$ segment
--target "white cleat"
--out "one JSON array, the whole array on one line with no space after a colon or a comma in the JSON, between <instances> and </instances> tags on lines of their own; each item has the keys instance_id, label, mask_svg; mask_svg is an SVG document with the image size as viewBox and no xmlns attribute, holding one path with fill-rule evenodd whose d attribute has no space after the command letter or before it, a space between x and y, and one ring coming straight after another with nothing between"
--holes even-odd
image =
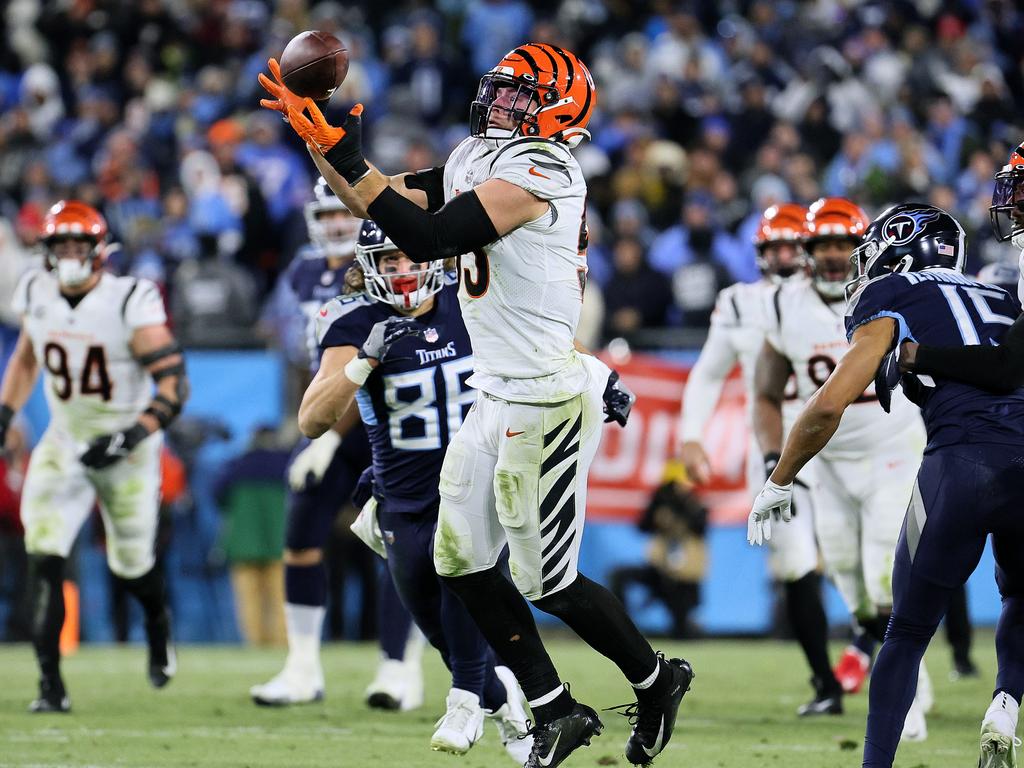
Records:
<instances>
[{"instance_id":1,"label":"white cleat","mask_svg":"<svg viewBox=\"0 0 1024 768\"><path fill-rule=\"evenodd\" d=\"M447 712L438 722L430 743L431 749L458 755L464 754L483 736L483 726L484 712L479 703L478 695L460 689L452 688L446 699Z\"/></svg>"},{"instance_id":2,"label":"white cleat","mask_svg":"<svg viewBox=\"0 0 1024 768\"><path fill-rule=\"evenodd\" d=\"M420 708L424 702L424 687L422 669L419 659L411 660L407 657L404 663L405 668L406 686L401 705L401 711L410 711Z\"/></svg>"},{"instance_id":3,"label":"white cleat","mask_svg":"<svg viewBox=\"0 0 1024 768\"><path fill-rule=\"evenodd\" d=\"M494 670L507 691L507 702L492 713L487 713L486 717L494 722L505 750L517 764L524 766L532 750L533 742L532 736L527 736L527 717L524 705L525 699L514 675L508 667L498 666Z\"/></svg>"},{"instance_id":4,"label":"white cleat","mask_svg":"<svg viewBox=\"0 0 1024 768\"><path fill-rule=\"evenodd\" d=\"M422 673L418 663L388 659L383 659L378 667L376 676L365 691L365 702L371 708L395 711L415 709L423 704L423 690Z\"/></svg>"},{"instance_id":5,"label":"white cleat","mask_svg":"<svg viewBox=\"0 0 1024 768\"><path fill-rule=\"evenodd\" d=\"M920 703L917 697L915 697L907 714L904 724L901 736L901 742L920 742L927 740L927 726L925 716Z\"/></svg>"},{"instance_id":6,"label":"white cleat","mask_svg":"<svg viewBox=\"0 0 1024 768\"><path fill-rule=\"evenodd\" d=\"M253 686L250 690L250 695L255 703L262 706L286 706L311 703L321 701L324 696L324 682L322 670L319 665L312 669L304 672L286 664L284 669L276 676L266 683Z\"/></svg>"},{"instance_id":7,"label":"white cleat","mask_svg":"<svg viewBox=\"0 0 1024 768\"><path fill-rule=\"evenodd\" d=\"M918 683L915 696L920 705L922 712L927 715L932 711L935 701L933 686L923 658L919 668Z\"/></svg>"},{"instance_id":8,"label":"white cleat","mask_svg":"<svg viewBox=\"0 0 1024 768\"><path fill-rule=\"evenodd\" d=\"M991 722L984 722L981 729L979 768L1017 768L1016 747L1021 746L1021 740L1013 735L1008 735L1000 731Z\"/></svg>"}]
</instances>

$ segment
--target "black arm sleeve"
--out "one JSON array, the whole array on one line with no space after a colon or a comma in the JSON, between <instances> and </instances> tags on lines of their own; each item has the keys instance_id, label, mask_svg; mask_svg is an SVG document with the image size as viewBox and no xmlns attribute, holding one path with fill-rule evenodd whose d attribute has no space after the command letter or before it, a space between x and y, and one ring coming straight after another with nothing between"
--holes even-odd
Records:
<instances>
[{"instance_id":1,"label":"black arm sleeve","mask_svg":"<svg viewBox=\"0 0 1024 768\"><path fill-rule=\"evenodd\" d=\"M368 214L398 247L415 263L451 258L480 249L498 239L499 235L474 190L461 194L451 200L435 213L429 213L388 186L367 208Z\"/></svg>"},{"instance_id":2,"label":"black arm sleeve","mask_svg":"<svg viewBox=\"0 0 1024 768\"><path fill-rule=\"evenodd\" d=\"M932 375L972 385L999 394L1008 394L1024 384L1024 314L1016 319L1000 346L978 345L946 348L920 345L917 351L913 373Z\"/></svg>"},{"instance_id":3,"label":"black arm sleeve","mask_svg":"<svg viewBox=\"0 0 1024 768\"><path fill-rule=\"evenodd\" d=\"M404 178L405 186L409 189L416 189L424 191L427 197L427 210L432 213L436 212L444 206L444 194L443 183L444 165L408 174Z\"/></svg>"}]
</instances>

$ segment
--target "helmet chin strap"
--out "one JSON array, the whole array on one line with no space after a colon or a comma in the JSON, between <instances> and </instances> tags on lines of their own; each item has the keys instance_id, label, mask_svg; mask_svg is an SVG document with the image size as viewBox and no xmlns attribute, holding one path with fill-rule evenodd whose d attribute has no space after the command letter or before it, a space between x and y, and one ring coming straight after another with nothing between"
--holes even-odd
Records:
<instances>
[{"instance_id":1,"label":"helmet chin strap","mask_svg":"<svg viewBox=\"0 0 1024 768\"><path fill-rule=\"evenodd\" d=\"M1022 231L1012 236L1011 241L1014 246L1023 250L1024 250L1024 231Z\"/></svg>"}]
</instances>

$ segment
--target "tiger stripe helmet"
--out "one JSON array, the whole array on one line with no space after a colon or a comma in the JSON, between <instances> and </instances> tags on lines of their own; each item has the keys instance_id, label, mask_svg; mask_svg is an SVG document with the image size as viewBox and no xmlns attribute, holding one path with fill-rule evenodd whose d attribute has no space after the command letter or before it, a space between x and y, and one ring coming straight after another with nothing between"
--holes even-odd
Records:
<instances>
[{"instance_id":1,"label":"tiger stripe helmet","mask_svg":"<svg viewBox=\"0 0 1024 768\"><path fill-rule=\"evenodd\" d=\"M753 239L754 245L757 251L757 264L762 274L773 280L779 278L784 279L796 273L801 268L798 264L784 265L780 262L780 256L773 247L782 244L792 245L802 265L802 240L804 228L804 221L807 211L804 206L791 202L771 206L764 211Z\"/></svg>"},{"instance_id":2,"label":"tiger stripe helmet","mask_svg":"<svg viewBox=\"0 0 1024 768\"><path fill-rule=\"evenodd\" d=\"M990 219L996 239L1001 242L1011 240L1024 232L1024 141L1011 152L1007 163L994 177L995 181L990 208Z\"/></svg>"},{"instance_id":3,"label":"tiger stripe helmet","mask_svg":"<svg viewBox=\"0 0 1024 768\"><path fill-rule=\"evenodd\" d=\"M560 47L542 43L528 43L511 51L493 68L481 78L477 95L471 106L470 121L471 135L475 137L502 140L526 136L552 139L574 146L589 135L586 128L597 101L597 93L590 71L576 55ZM509 113L513 125L510 129L494 125L494 110ZM510 98L505 89L515 89ZM502 103L494 104L501 97Z\"/></svg>"}]
</instances>

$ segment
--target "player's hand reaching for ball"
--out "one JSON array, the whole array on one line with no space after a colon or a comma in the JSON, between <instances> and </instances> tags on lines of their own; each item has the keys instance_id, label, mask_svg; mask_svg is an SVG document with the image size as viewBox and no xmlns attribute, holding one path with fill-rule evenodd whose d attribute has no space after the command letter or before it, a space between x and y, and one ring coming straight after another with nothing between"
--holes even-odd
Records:
<instances>
[{"instance_id":1,"label":"player's hand reaching for ball","mask_svg":"<svg viewBox=\"0 0 1024 768\"><path fill-rule=\"evenodd\" d=\"M307 98L304 102L304 108L309 117L302 111L291 105L287 106L288 122L301 138L324 157L337 172L352 186L370 171L362 154L361 137L361 116L364 106L358 103L351 109L342 127L335 127L330 125L314 101Z\"/></svg>"},{"instance_id":2,"label":"player's hand reaching for ball","mask_svg":"<svg viewBox=\"0 0 1024 768\"><path fill-rule=\"evenodd\" d=\"M261 72L257 77L260 83L274 99L261 99L260 104L264 107L279 112L286 121L288 117L289 106L301 112L305 105L304 99L291 91L284 84L279 63L275 57L268 60L268 67L273 77L273 81Z\"/></svg>"}]
</instances>

